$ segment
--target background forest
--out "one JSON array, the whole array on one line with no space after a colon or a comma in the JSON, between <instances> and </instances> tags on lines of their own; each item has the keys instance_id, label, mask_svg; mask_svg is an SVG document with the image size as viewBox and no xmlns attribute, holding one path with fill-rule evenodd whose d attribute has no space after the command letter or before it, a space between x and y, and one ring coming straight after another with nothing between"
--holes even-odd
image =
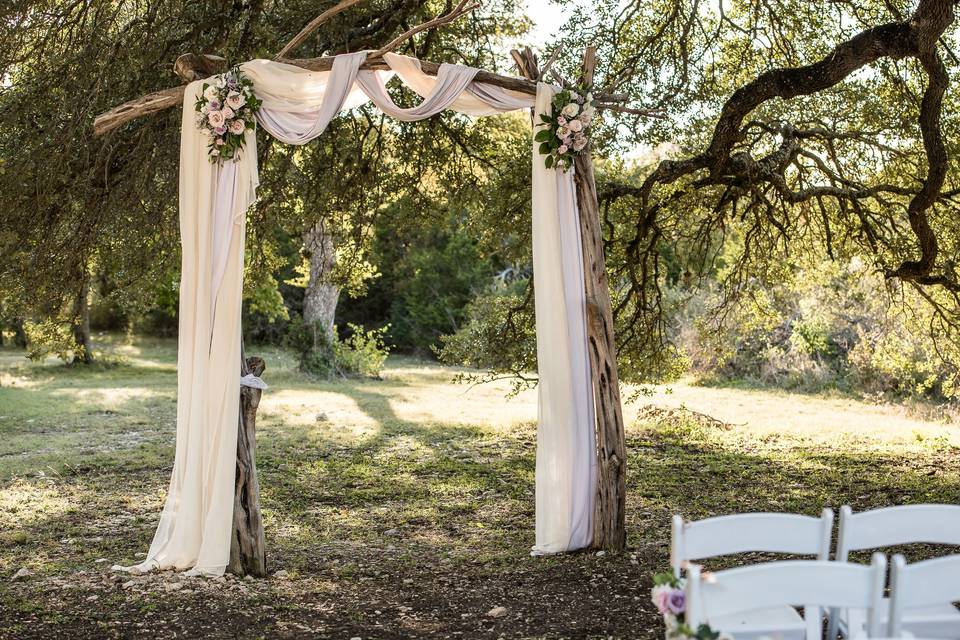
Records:
<instances>
[{"instance_id":1,"label":"background forest","mask_svg":"<svg viewBox=\"0 0 960 640\"><path fill-rule=\"evenodd\" d=\"M956 377L955 306L948 290L884 276L911 253L909 229L897 213L921 177L924 160L916 122L924 76L914 63L887 59L816 95L762 105L745 146L752 152L770 152L785 136L776 123L789 122L809 147L783 175L799 190L815 182L818 167L833 185L883 184L887 194L863 188L855 200L822 196L791 200L762 182L740 188L673 182L658 205L659 225L638 252L641 186L664 160L683 157L709 142L717 111L731 90L762 71L817 58L849 34L908 10L910 3L779 2L777 12L746 2L711 4L688 0L664 0L628 6L612 1L588 9L557 3L572 17L547 51L563 46L556 66L572 76L579 43L599 43L604 83L663 115L658 119L606 112L595 143L609 267L619 332L621 377L632 383L666 382L688 374L706 380L944 399L953 397ZM260 203L250 212L244 326L247 343L293 347L304 369L319 375L376 374L387 350L477 367L476 379L513 375L521 386L535 368L529 234L529 124L525 116L471 119L451 114L411 125L389 121L371 108L338 119L321 139L297 149L262 139ZM164 337L176 334L178 268L176 178L179 115L174 110L136 122L103 139L92 137L92 117L120 101L171 83L171 62L185 45L235 61L269 55L316 12L316 3L245 0L226 5L157 0L79 3L34 0L0 5L0 129L0 334L38 358L51 352L76 363L98 360L90 335L112 330ZM446 30L431 32L413 46L413 54L504 71L511 66L503 53L527 34L529 8L509 0L497 0ZM303 56L370 46L396 29L450 8L449 2L378 2L384 11L347 12L304 47ZM944 247L937 267L952 275L956 210L949 177L934 215ZM943 111L943 131L956 130L955 91L949 91Z\"/></svg>"}]
</instances>

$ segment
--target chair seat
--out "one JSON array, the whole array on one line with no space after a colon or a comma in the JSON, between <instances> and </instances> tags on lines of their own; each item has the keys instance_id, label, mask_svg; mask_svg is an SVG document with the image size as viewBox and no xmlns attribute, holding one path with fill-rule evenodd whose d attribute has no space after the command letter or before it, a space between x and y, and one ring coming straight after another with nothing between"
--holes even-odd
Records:
<instances>
[{"instance_id":1,"label":"chair seat","mask_svg":"<svg viewBox=\"0 0 960 640\"><path fill-rule=\"evenodd\" d=\"M775 638L779 640L805 640L805 623L803 618L795 608L788 606L780 606L753 610L732 615L717 616L710 619L710 625L715 630L733 635L738 640L758 640L762 638Z\"/></svg>"},{"instance_id":2,"label":"chair seat","mask_svg":"<svg viewBox=\"0 0 960 640\"><path fill-rule=\"evenodd\" d=\"M903 629L918 638L929 637L945 640L960 640L960 611L951 602L937 605L905 609L903 616ZM841 612L840 623L840 631L845 638L850 638L848 620L852 622L855 629L862 630L865 625L865 613L861 610ZM885 597L881 609L882 624L886 625L889 617L889 599Z\"/></svg>"}]
</instances>

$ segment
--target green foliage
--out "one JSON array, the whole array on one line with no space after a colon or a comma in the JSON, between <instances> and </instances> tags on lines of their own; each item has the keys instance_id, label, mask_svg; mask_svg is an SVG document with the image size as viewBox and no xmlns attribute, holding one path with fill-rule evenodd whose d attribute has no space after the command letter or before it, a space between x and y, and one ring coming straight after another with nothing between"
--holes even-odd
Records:
<instances>
[{"instance_id":1,"label":"green foliage","mask_svg":"<svg viewBox=\"0 0 960 640\"><path fill-rule=\"evenodd\" d=\"M36 322L30 321L25 322L23 327L27 341L27 356L30 360L39 361L53 355L65 362L70 362L76 357L82 357L84 352L83 346L78 344L75 338L71 327L64 323L60 323L50 320Z\"/></svg>"},{"instance_id":2,"label":"green foliage","mask_svg":"<svg viewBox=\"0 0 960 640\"><path fill-rule=\"evenodd\" d=\"M475 242L461 231L455 231L451 236L438 238L435 246L412 247L396 270L396 298L391 312L392 320L391 339L427 351L440 343L441 336L454 333L461 327L466 314L466 306L481 287L489 282L492 276L490 264L482 258Z\"/></svg>"},{"instance_id":3,"label":"green foliage","mask_svg":"<svg viewBox=\"0 0 960 640\"><path fill-rule=\"evenodd\" d=\"M466 309L467 321L456 333L443 337L440 353L442 362L476 368L477 373L464 373L457 375L460 381L474 383L505 377L511 378L514 394L535 383L537 348L533 310L527 293L532 284L526 276L510 282L502 283L478 295Z\"/></svg>"},{"instance_id":4,"label":"green foliage","mask_svg":"<svg viewBox=\"0 0 960 640\"><path fill-rule=\"evenodd\" d=\"M286 345L298 353L301 370L322 378L343 377L379 377L390 351L383 340L389 326L367 331L359 325L347 324L349 335L345 340L339 337L335 326L332 336L319 326L312 326L298 317L290 323L286 336Z\"/></svg>"},{"instance_id":5,"label":"green foliage","mask_svg":"<svg viewBox=\"0 0 960 640\"><path fill-rule=\"evenodd\" d=\"M879 276L864 272L862 262L854 260L844 264L833 262L803 266L793 263L776 283L755 280L737 305L724 305L719 287L695 295L685 313L677 317L677 341L691 361L692 370L699 375L720 380L744 380L812 391L832 389L868 394L891 394L896 397L925 396L941 399L955 395L958 370L952 363L955 355L942 351L928 329L937 316L912 290L890 290Z\"/></svg>"}]
</instances>

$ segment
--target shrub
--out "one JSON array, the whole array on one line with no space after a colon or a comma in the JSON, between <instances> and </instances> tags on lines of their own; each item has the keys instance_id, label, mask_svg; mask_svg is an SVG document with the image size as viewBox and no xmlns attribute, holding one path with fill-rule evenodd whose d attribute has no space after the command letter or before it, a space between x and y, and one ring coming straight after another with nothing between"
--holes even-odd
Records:
<instances>
[{"instance_id":1,"label":"shrub","mask_svg":"<svg viewBox=\"0 0 960 640\"><path fill-rule=\"evenodd\" d=\"M303 322L301 318L296 318L290 323L286 341L286 345L298 352L301 371L325 378L358 376L378 378L389 354L384 338L389 326L367 331L359 325L347 324L349 335L346 339L340 339L336 326L332 335L328 334L323 328Z\"/></svg>"}]
</instances>

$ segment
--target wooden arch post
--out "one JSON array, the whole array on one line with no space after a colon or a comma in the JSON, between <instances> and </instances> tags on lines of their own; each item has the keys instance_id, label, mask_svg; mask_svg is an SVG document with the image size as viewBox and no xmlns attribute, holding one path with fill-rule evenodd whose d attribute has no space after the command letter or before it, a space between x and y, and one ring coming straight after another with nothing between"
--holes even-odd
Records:
<instances>
[{"instance_id":1,"label":"wooden arch post","mask_svg":"<svg viewBox=\"0 0 960 640\"><path fill-rule=\"evenodd\" d=\"M574 165L583 256L586 302L586 324L596 417L597 497L594 518L593 547L619 552L626 548L625 510L626 506L626 456L625 433L619 386L612 307L606 270L599 207L592 158L589 145L583 153L576 155ZM534 53L528 48L521 52L512 52L521 74L533 81L542 78ZM596 64L596 47L590 46L585 49L582 71L583 84L592 85Z\"/></svg>"}]
</instances>

